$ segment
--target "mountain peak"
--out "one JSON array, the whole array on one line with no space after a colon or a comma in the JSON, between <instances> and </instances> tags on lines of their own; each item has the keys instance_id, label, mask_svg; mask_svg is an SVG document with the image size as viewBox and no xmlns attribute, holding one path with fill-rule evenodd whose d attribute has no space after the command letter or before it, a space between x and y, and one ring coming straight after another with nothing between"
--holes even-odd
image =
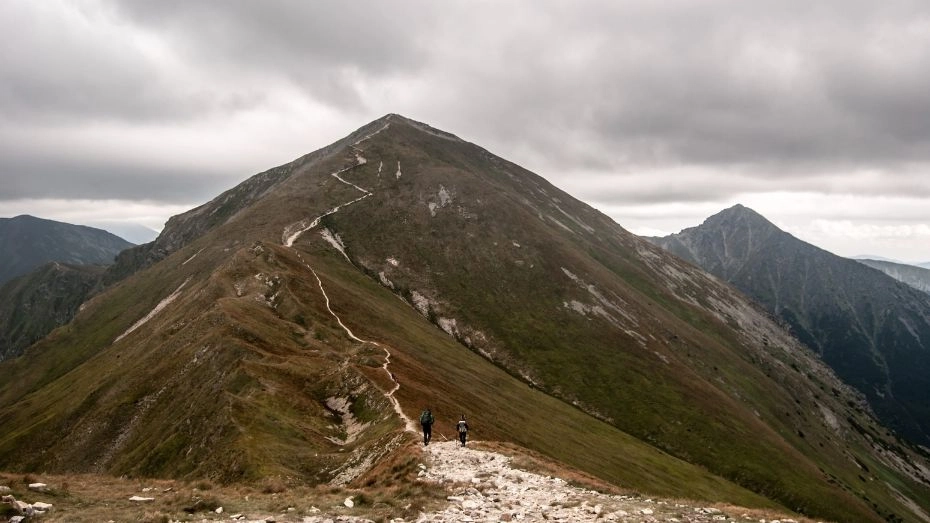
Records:
<instances>
[{"instance_id":1,"label":"mountain peak","mask_svg":"<svg viewBox=\"0 0 930 523\"><path fill-rule=\"evenodd\" d=\"M390 113L368 125L378 125L403 124L431 135L451 140L462 141L459 137L453 134L433 127L428 124L412 119L396 113Z\"/></svg>"},{"instance_id":2,"label":"mountain peak","mask_svg":"<svg viewBox=\"0 0 930 523\"><path fill-rule=\"evenodd\" d=\"M760 225L766 225L776 227L772 223L763 216L752 209L741 204L740 203L723 210L707 219L705 223L713 221L720 223L723 221L730 221L737 220L743 222L747 222Z\"/></svg>"}]
</instances>

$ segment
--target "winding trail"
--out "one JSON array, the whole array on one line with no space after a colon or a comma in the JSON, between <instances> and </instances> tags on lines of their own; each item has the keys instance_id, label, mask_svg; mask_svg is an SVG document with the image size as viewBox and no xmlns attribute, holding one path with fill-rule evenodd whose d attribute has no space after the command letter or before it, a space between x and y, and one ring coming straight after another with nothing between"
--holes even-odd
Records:
<instances>
[{"instance_id":1,"label":"winding trail","mask_svg":"<svg viewBox=\"0 0 930 523\"><path fill-rule=\"evenodd\" d=\"M356 164L329 174L340 182L354 188L363 193L361 197L339 205L312 219L304 219L286 227L282 235L282 242L285 247L293 248L293 245L302 234L318 226L322 218L337 212L341 209L371 196L372 192L344 179L340 175L367 163L366 159L361 155L362 151L358 145L388 128L390 124L386 123L383 127L353 143L350 147L355 154ZM395 411L404 422L406 431L416 433L417 427L413 420L404 413L398 401L394 395L400 388L400 384L389 369L392 354L387 347L376 342L359 338L346 326L338 315L331 308L329 298L322 281L314 269L303 258L298 251L297 257L313 275L325 300L326 308L346 333L349 338L358 342L374 345L385 352L385 360L382 368L394 385L390 391L384 393L385 397L391 402Z\"/></svg>"}]
</instances>

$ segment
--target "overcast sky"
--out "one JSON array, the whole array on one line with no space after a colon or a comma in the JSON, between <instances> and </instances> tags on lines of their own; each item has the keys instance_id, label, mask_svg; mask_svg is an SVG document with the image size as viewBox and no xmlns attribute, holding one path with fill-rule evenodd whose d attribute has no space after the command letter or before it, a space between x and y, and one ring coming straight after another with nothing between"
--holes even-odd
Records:
<instances>
[{"instance_id":1,"label":"overcast sky","mask_svg":"<svg viewBox=\"0 0 930 523\"><path fill-rule=\"evenodd\" d=\"M331 143L372 120L392 111L459 135L533 171L639 234L668 234L700 223L708 216L738 202L751 207L796 236L841 255L873 254L909 261L930 261L930 4L924 0L806 0L522 1L421 2L109 0L7 0L0 2L0 26L5 42L0 58L0 217L28 214L75 223L125 220L160 229L168 217L203 203L250 176Z\"/></svg>"}]
</instances>

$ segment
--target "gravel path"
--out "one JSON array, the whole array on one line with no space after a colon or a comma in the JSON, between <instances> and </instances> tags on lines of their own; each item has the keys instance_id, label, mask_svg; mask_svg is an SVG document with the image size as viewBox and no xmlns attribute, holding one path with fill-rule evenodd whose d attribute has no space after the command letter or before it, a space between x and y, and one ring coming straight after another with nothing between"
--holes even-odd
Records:
<instances>
[{"instance_id":1,"label":"gravel path","mask_svg":"<svg viewBox=\"0 0 930 523\"><path fill-rule=\"evenodd\" d=\"M421 515L416 522L496 522L501 521L546 522L560 521L569 522L661 522L764 521L745 514L729 515L716 508L684 505L678 503L627 496L607 495L572 486L562 479L545 476L512 468L509 457L497 453L460 447L457 442L433 443L424 449L430 465L421 467L420 480L450 484L454 494L448 497L450 505L442 511ZM780 523L790 523L794 520L782 519ZM780 520L771 520L765 523L775 523Z\"/></svg>"}]
</instances>

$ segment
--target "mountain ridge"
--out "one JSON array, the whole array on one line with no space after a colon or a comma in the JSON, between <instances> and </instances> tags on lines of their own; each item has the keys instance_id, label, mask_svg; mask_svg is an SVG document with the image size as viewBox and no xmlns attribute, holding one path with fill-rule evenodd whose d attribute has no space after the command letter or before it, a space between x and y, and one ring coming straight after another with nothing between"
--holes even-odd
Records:
<instances>
[{"instance_id":1,"label":"mountain ridge","mask_svg":"<svg viewBox=\"0 0 930 523\"><path fill-rule=\"evenodd\" d=\"M78 265L107 265L112 263L115 256L123 250L132 246L132 244L104 230L39 218L28 215L22 215L12 218L0 218L0 249L5 255L0 261L0 284L27 273L39 266L49 262L57 262Z\"/></svg>"},{"instance_id":2,"label":"mountain ridge","mask_svg":"<svg viewBox=\"0 0 930 523\"><path fill-rule=\"evenodd\" d=\"M856 261L877 269L897 280L909 285L918 290L925 292L930 293L930 269L923 268L918 266L883 260L867 259L857 259Z\"/></svg>"},{"instance_id":3,"label":"mountain ridge","mask_svg":"<svg viewBox=\"0 0 930 523\"><path fill-rule=\"evenodd\" d=\"M764 236L743 223L760 223L761 215L741 206L727 209L708 219L700 226L683 230L680 234L650 240L740 288L789 324L802 341L815 350L849 383L865 394L881 418L916 442L926 445L929 441L930 413L922 407L922 398L930 386L918 370L930 363L930 351L919 341L930 336L930 299L924 294L855 260L843 258L801 241L767 222Z\"/></svg>"},{"instance_id":4,"label":"mountain ridge","mask_svg":"<svg viewBox=\"0 0 930 523\"><path fill-rule=\"evenodd\" d=\"M24 356L0 365L20 379L0 385L0 465L17 469L93 470L129 476L209 477L226 482L281 475L312 483L353 480L410 436L389 395L409 417L427 403L449 427L463 410L493 438L543 452L613 482L650 492L772 506L845 520L880 521L893 514L912 514L930 498L921 455L896 441L872 420L863 399L838 380L820 361L735 290L634 236L605 216L535 175L475 145L390 114L313 153L253 177L202 206L171 219L157 241L124 254L111 287L88 301L74 320L33 346ZM62 432L81 435L66 442L52 437ZM869 482L851 456L868 467Z\"/></svg>"}]
</instances>

